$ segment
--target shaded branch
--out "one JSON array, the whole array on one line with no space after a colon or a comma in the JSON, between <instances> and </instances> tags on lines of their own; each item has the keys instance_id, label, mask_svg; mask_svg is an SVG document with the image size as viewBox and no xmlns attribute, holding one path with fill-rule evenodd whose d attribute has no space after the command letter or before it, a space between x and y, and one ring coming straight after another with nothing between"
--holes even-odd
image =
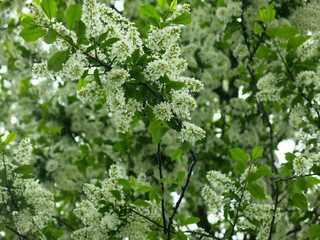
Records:
<instances>
[{"instance_id":1,"label":"shaded branch","mask_svg":"<svg viewBox=\"0 0 320 240\"><path fill-rule=\"evenodd\" d=\"M164 190L164 184L162 181L161 183L162 198L161 202L162 210L162 214L164 230L164 234L168 233L167 232L166 225L165 207ZM163 177L162 168L161 151L161 140L158 145L157 155L158 163L158 167L159 169L160 181Z\"/></svg>"},{"instance_id":2,"label":"shaded branch","mask_svg":"<svg viewBox=\"0 0 320 240\"><path fill-rule=\"evenodd\" d=\"M273 215L270 227L269 235L268 240L272 240L271 239L273 229L273 226L275 221L277 208L279 203L278 199L279 197L279 189L278 182L275 182L276 186L276 196L275 205L273 213Z\"/></svg>"},{"instance_id":3,"label":"shaded branch","mask_svg":"<svg viewBox=\"0 0 320 240\"><path fill-rule=\"evenodd\" d=\"M15 229L7 225L6 224L6 228L10 230L16 234L19 238L20 239L24 239L29 240L29 238L21 234Z\"/></svg>"},{"instance_id":4,"label":"shaded branch","mask_svg":"<svg viewBox=\"0 0 320 240\"><path fill-rule=\"evenodd\" d=\"M55 219L56 219L61 223L72 230L73 232L75 230L71 225L67 223L62 219L60 217L54 216L50 216Z\"/></svg>"}]
</instances>

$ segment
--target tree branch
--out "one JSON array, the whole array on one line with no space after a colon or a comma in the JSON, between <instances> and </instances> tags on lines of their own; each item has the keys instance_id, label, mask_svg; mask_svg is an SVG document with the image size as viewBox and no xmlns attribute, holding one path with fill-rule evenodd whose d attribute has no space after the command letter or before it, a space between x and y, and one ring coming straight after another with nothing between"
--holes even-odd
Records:
<instances>
[{"instance_id":1,"label":"tree branch","mask_svg":"<svg viewBox=\"0 0 320 240\"><path fill-rule=\"evenodd\" d=\"M164 185L162 181L161 183L162 198L161 202L162 210L162 214L164 230L164 234L168 233L167 232L166 226L167 226L166 222L165 209L164 189ZM162 168L161 151L161 140L158 145L157 155L158 163L158 167L159 169L160 181L163 177Z\"/></svg>"},{"instance_id":2,"label":"tree branch","mask_svg":"<svg viewBox=\"0 0 320 240\"><path fill-rule=\"evenodd\" d=\"M269 234L268 240L271 240L272 233L273 227L275 221L276 213L279 201L278 202L279 194L279 189L278 182L275 182L276 186L276 196L275 205L273 213L273 217L271 222Z\"/></svg>"},{"instance_id":3,"label":"tree branch","mask_svg":"<svg viewBox=\"0 0 320 240\"><path fill-rule=\"evenodd\" d=\"M64 220L57 216L50 216L55 219L56 219L64 225L69 228L73 231L75 230L72 226L64 221Z\"/></svg>"},{"instance_id":4,"label":"tree branch","mask_svg":"<svg viewBox=\"0 0 320 240\"><path fill-rule=\"evenodd\" d=\"M7 225L6 224L6 228L10 230L16 234L19 238L20 239L24 239L29 240L29 238L21 234L15 229Z\"/></svg>"}]
</instances>

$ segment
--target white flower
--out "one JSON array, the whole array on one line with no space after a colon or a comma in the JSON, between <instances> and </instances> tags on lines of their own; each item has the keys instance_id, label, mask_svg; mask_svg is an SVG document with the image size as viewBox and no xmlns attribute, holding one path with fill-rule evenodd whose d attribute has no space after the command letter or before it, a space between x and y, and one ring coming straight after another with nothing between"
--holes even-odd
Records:
<instances>
[{"instance_id":1,"label":"white flower","mask_svg":"<svg viewBox=\"0 0 320 240\"><path fill-rule=\"evenodd\" d=\"M30 164L30 160L31 156L32 148L29 138L25 138L20 142L18 150L15 151L16 155L15 159L19 165L25 165Z\"/></svg>"},{"instance_id":2,"label":"white flower","mask_svg":"<svg viewBox=\"0 0 320 240\"><path fill-rule=\"evenodd\" d=\"M187 122L183 122L182 124L183 126L178 137L182 142L185 141L187 141L193 143L205 137L205 131L201 128L191 123Z\"/></svg>"},{"instance_id":3,"label":"white flower","mask_svg":"<svg viewBox=\"0 0 320 240\"><path fill-rule=\"evenodd\" d=\"M305 156L297 156L293 161L293 168L296 174L299 175L305 175L310 173L310 170L313 164L312 159L313 158L308 158Z\"/></svg>"},{"instance_id":4,"label":"white flower","mask_svg":"<svg viewBox=\"0 0 320 240\"><path fill-rule=\"evenodd\" d=\"M171 117L173 117L170 104L167 102L162 102L154 106L153 110L156 118L159 120L163 120L170 121Z\"/></svg>"}]
</instances>

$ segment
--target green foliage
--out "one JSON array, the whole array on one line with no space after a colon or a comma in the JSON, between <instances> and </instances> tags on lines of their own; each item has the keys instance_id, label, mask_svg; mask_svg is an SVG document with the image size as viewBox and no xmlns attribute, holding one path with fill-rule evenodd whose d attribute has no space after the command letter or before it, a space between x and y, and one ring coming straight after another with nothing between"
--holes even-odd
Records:
<instances>
[{"instance_id":1,"label":"green foliage","mask_svg":"<svg viewBox=\"0 0 320 240\"><path fill-rule=\"evenodd\" d=\"M265 198L266 200L266 196L264 190L264 189L257 184L250 182L248 185L248 190L252 196L258 199L264 200Z\"/></svg>"},{"instance_id":2,"label":"green foliage","mask_svg":"<svg viewBox=\"0 0 320 240\"><path fill-rule=\"evenodd\" d=\"M24 40L28 42L32 42L35 41L41 37L45 34L45 31L35 23L33 19L29 17L25 17L22 21L21 23L23 27L22 31L20 32L20 36L23 37Z\"/></svg>"},{"instance_id":3,"label":"green foliage","mask_svg":"<svg viewBox=\"0 0 320 240\"><path fill-rule=\"evenodd\" d=\"M15 140L17 133L17 131L13 132L12 132L8 134L5 140L5 146L9 145L9 143L13 142Z\"/></svg>"},{"instance_id":4,"label":"green foliage","mask_svg":"<svg viewBox=\"0 0 320 240\"><path fill-rule=\"evenodd\" d=\"M40 5L43 10L49 19L52 19L55 15L57 9L57 5L55 1L56 0L42 0Z\"/></svg>"},{"instance_id":5,"label":"green foliage","mask_svg":"<svg viewBox=\"0 0 320 240\"><path fill-rule=\"evenodd\" d=\"M245 153L242 149L238 148L235 148L230 150L232 158L236 161L238 161L242 163L246 163L247 162L248 154Z\"/></svg>"},{"instance_id":6,"label":"green foliage","mask_svg":"<svg viewBox=\"0 0 320 240\"><path fill-rule=\"evenodd\" d=\"M55 72L59 72L62 68L62 64L66 62L67 58L67 57L69 53L68 51L61 51L56 53L49 59L48 64L48 69Z\"/></svg>"},{"instance_id":7,"label":"green foliage","mask_svg":"<svg viewBox=\"0 0 320 240\"><path fill-rule=\"evenodd\" d=\"M66 13L66 23L68 28L70 29L74 29L76 25L75 26L75 21L80 21L82 13L81 5L79 4L72 4L67 8Z\"/></svg>"}]
</instances>

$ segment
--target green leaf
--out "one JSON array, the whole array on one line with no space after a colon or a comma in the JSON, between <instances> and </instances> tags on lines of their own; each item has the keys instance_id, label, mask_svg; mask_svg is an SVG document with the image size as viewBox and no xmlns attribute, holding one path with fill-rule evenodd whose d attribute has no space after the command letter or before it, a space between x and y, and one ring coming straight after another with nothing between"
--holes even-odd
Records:
<instances>
[{"instance_id":1,"label":"green leaf","mask_svg":"<svg viewBox=\"0 0 320 240\"><path fill-rule=\"evenodd\" d=\"M139 187L135 190L142 192L148 192L152 190L152 187L145 185L143 185Z\"/></svg>"},{"instance_id":2,"label":"green leaf","mask_svg":"<svg viewBox=\"0 0 320 240\"><path fill-rule=\"evenodd\" d=\"M66 13L66 22L68 29L72 30L73 29L75 28L75 21L79 21L81 18L82 12L81 5L79 4L72 4L67 8Z\"/></svg>"},{"instance_id":3,"label":"green leaf","mask_svg":"<svg viewBox=\"0 0 320 240\"><path fill-rule=\"evenodd\" d=\"M97 67L94 72L94 79L98 85L101 85L101 82L99 74L99 70Z\"/></svg>"},{"instance_id":4,"label":"green leaf","mask_svg":"<svg viewBox=\"0 0 320 240\"><path fill-rule=\"evenodd\" d=\"M258 49L255 54L255 58L256 57L260 59L264 59L263 58L266 60L277 60L277 54L273 51L271 50L267 47L263 45L260 45Z\"/></svg>"},{"instance_id":5,"label":"green leaf","mask_svg":"<svg viewBox=\"0 0 320 240\"><path fill-rule=\"evenodd\" d=\"M42 0L41 5L41 7L45 13L48 17L50 20L55 15L57 8L56 2L53 0Z\"/></svg>"},{"instance_id":6,"label":"green leaf","mask_svg":"<svg viewBox=\"0 0 320 240\"><path fill-rule=\"evenodd\" d=\"M164 11L166 8L166 0L157 0L158 3L162 11Z\"/></svg>"},{"instance_id":7,"label":"green leaf","mask_svg":"<svg viewBox=\"0 0 320 240\"><path fill-rule=\"evenodd\" d=\"M248 190L252 196L258 199L264 200L265 199L266 199L265 193L263 188L261 187L257 184L250 182L248 185Z\"/></svg>"},{"instance_id":8,"label":"green leaf","mask_svg":"<svg viewBox=\"0 0 320 240\"><path fill-rule=\"evenodd\" d=\"M312 186L315 185L320 184L320 179L316 177L306 177L306 180L308 184Z\"/></svg>"},{"instance_id":9,"label":"green leaf","mask_svg":"<svg viewBox=\"0 0 320 240\"><path fill-rule=\"evenodd\" d=\"M298 193L294 194L292 198L294 205L298 208L303 210L308 211L308 205L306 196L302 193Z\"/></svg>"},{"instance_id":10,"label":"green leaf","mask_svg":"<svg viewBox=\"0 0 320 240\"><path fill-rule=\"evenodd\" d=\"M78 43L82 41L82 39L84 39L86 31L86 26L81 20L79 21L75 21L75 31L78 39L77 40Z\"/></svg>"},{"instance_id":11,"label":"green leaf","mask_svg":"<svg viewBox=\"0 0 320 240\"><path fill-rule=\"evenodd\" d=\"M150 231L147 235L147 239L154 239L155 235L159 232L157 231Z\"/></svg>"},{"instance_id":12,"label":"green leaf","mask_svg":"<svg viewBox=\"0 0 320 240\"><path fill-rule=\"evenodd\" d=\"M182 222L182 225L184 225L197 224L200 220L200 218L196 217L190 217L186 219Z\"/></svg>"},{"instance_id":13,"label":"green leaf","mask_svg":"<svg viewBox=\"0 0 320 240\"><path fill-rule=\"evenodd\" d=\"M138 186L137 185L137 180L132 174L130 178L130 179L134 187Z\"/></svg>"},{"instance_id":14,"label":"green leaf","mask_svg":"<svg viewBox=\"0 0 320 240\"><path fill-rule=\"evenodd\" d=\"M161 17L160 15L155 8L155 7L150 4L146 4L148 5L140 6L139 9L141 14L146 17L153 18L159 22Z\"/></svg>"},{"instance_id":15,"label":"green leaf","mask_svg":"<svg viewBox=\"0 0 320 240\"><path fill-rule=\"evenodd\" d=\"M290 38L299 33L299 32L296 28L287 26L280 28L271 28L266 30L267 35L272 38L278 37L287 39Z\"/></svg>"},{"instance_id":16,"label":"green leaf","mask_svg":"<svg viewBox=\"0 0 320 240\"><path fill-rule=\"evenodd\" d=\"M132 203L135 205L141 207L148 207L151 205L149 203L142 199L138 199L134 202Z\"/></svg>"},{"instance_id":17,"label":"green leaf","mask_svg":"<svg viewBox=\"0 0 320 240\"><path fill-rule=\"evenodd\" d=\"M314 225L310 227L308 231L309 237L314 238L320 238L320 225L318 224L319 225Z\"/></svg>"},{"instance_id":18,"label":"green leaf","mask_svg":"<svg viewBox=\"0 0 320 240\"><path fill-rule=\"evenodd\" d=\"M255 172L250 172L247 177L246 179L248 182L252 182L260 178L261 176L259 173Z\"/></svg>"},{"instance_id":19,"label":"green leaf","mask_svg":"<svg viewBox=\"0 0 320 240\"><path fill-rule=\"evenodd\" d=\"M45 34L45 31L34 22L32 18L28 17L27 17L23 19L21 24L22 24L24 28L22 30L20 33L20 35L25 41L30 42L35 41L41 37Z\"/></svg>"},{"instance_id":20,"label":"green leaf","mask_svg":"<svg viewBox=\"0 0 320 240\"><path fill-rule=\"evenodd\" d=\"M32 174L34 172L34 168L32 166L28 165L24 165L20 166L13 171L16 173L26 175Z\"/></svg>"},{"instance_id":21,"label":"green leaf","mask_svg":"<svg viewBox=\"0 0 320 240\"><path fill-rule=\"evenodd\" d=\"M177 148L179 149L175 149L172 154L171 159L171 160L175 160L180 156L182 155L182 151L181 148Z\"/></svg>"},{"instance_id":22,"label":"green leaf","mask_svg":"<svg viewBox=\"0 0 320 240\"><path fill-rule=\"evenodd\" d=\"M293 161L296 157L296 155L292 153L288 152L286 153L285 154L285 159L289 162L293 162Z\"/></svg>"},{"instance_id":23,"label":"green leaf","mask_svg":"<svg viewBox=\"0 0 320 240\"><path fill-rule=\"evenodd\" d=\"M271 171L269 168L270 167L264 166L260 166L257 170L256 172L260 174L261 176L265 176L266 177L271 178L275 176Z\"/></svg>"},{"instance_id":24,"label":"green leaf","mask_svg":"<svg viewBox=\"0 0 320 240\"><path fill-rule=\"evenodd\" d=\"M55 72L59 72L62 68L62 64L66 62L66 58L68 54L68 51L61 51L56 53L49 59L48 64L48 69Z\"/></svg>"},{"instance_id":25,"label":"green leaf","mask_svg":"<svg viewBox=\"0 0 320 240\"><path fill-rule=\"evenodd\" d=\"M254 160L259 157L262 157L263 155L263 147L259 146L258 146L254 148L252 152L252 159Z\"/></svg>"},{"instance_id":26,"label":"green leaf","mask_svg":"<svg viewBox=\"0 0 320 240\"><path fill-rule=\"evenodd\" d=\"M100 49L104 49L105 47L110 46L116 42L120 40L120 38L111 38L101 44L100 47Z\"/></svg>"},{"instance_id":27,"label":"green leaf","mask_svg":"<svg viewBox=\"0 0 320 240\"><path fill-rule=\"evenodd\" d=\"M116 190L112 190L110 191L114 198L116 198L116 200L121 201L121 195L120 191Z\"/></svg>"},{"instance_id":28,"label":"green leaf","mask_svg":"<svg viewBox=\"0 0 320 240\"><path fill-rule=\"evenodd\" d=\"M271 4L267 7L266 12L266 18L268 22L272 22L275 17L276 13L276 12L273 5Z\"/></svg>"},{"instance_id":29,"label":"green leaf","mask_svg":"<svg viewBox=\"0 0 320 240\"><path fill-rule=\"evenodd\" d=\"M242 149L238 148L233 148L235 149L231 149L231 155L234 160L237 161L244 163L248 162L247 161L247 156L248 156Z\"/></svg>"},{"instance_id":30,"label":"green leaf","mask_svg":"<svg viewBox=\"0 0 320 240\"><path fill-rule=\"evenodd\" d=\"M46 32L48 33L44 35L44 41L48 44L53 44L51 43L55 42L57 35L56 31L54 31L54 30L50 28L48 32Z\"/></svg>"},{"instance_id":31,"label":"green leaf","mask_svg":"<svg viewBox=\"0 0 320 240\"><path fill-rule=\"evenodd\" d=\"M161 180L160 178L160 183L162 183L170 181L170 179L166 178L162 178Z\"/></svg>"},{"instance_id":32,"label":"green leaf","mask_svg":"<svg viewBox=\"0 0 320 240\"><path fill-rule=\"evenodd\" d=\"M131 190L132 188L130 181L129 181L126 179L120 178L119 180L118 178L118 183L124 187L124 189Z\"/></svg>"},{"instance_id":33,"label":"green leaf","mask_svg":"<svg viewBox=\"0 0 320 240\"><path fill-rule=\"evenodd\" d=\"M245 169L245 165L241 162L238 161L234 167L234 173L238 174L239 175L243 173L244 173Z\"/></svg>"},{"instance_id":34,"label":"green leaf","mask_svg":"<svg viewBox=\"0 0 320 240\"><path fill-rule=\"evenodd\" d=\"M148 128L148 132L151 133L152 137L152 142L154 145L158 145L164 135L165 135L169 128L167 124L163 122L159 121L155 122L152 122L150 123Z\"/></svg>"},{"instance_id":35,"label":"green leaf","mask_svg":"<svg viewBox=\"0 0 320 240\"><path fill-rule=\"evenodd\" d=\"M87 85L87 81L86 83L85 79L80 79L78 83L77 88L78 91L84 87L88 86Z\"/></svg>"},{"instance_id":36,"label":"green leaf","mask_svg":"<svg viewBox=\"0 0 320 240\"><path fill-rule=\"evenodd\" d=\"M190 23L191 23L192 19L191 18L191 14L187 12L184 12L183 14L179 16L172 20L172 23L177 24L181 24L186 25Z\"/></svg>"},{"instance_id":37,"label":"green leaf","mask_svg":"<svg viewBox=\"0 0 320 240\"><path fill-rule=\"evenodd\" d=\"M172 0L171 4L170 5L170 9L171 11L175 8L177 4L177 0Z\"/></svg>"},{"instance_id":38,"label":"green leaf","mask_svg":"<svg viewBox=\"0 0 320 240\"><path fill-rule=\"evenodd\" d=\"M293 50L293 51L295 50L306 41L311 37L309 36L296 36L298 37L294 37L289 40L287 46L287 50L289 51Z\"/></svg>"},{"instance_id":39,"label":"green leaf","mask_svg":"<svg viewBox=\"0 0 320 240\"><path fill-rule=\"evenodd\" d=\"M263 33L264 31L263 27L258 23L255 23L254 29L254 33L257 34Z\"/></svg>"},{"instance_id":40,"label":"green leaf","mask_svg":"<svg viewBox=\"0 0 320 240\"><path fill-rule=\"evenodd\" d=\"M6 147L9 143L14 141L16 137L17 133L17 131L11 133L9 133L5 140L5 145Z\"/></svg>"},{"instance_id":41,"label":"green leaf","mask_svg":"<svg viewBox=\"0 0 320 240\"><path fill-rule=\"evenodd\" d=\"M183 183L183 181L185 177L185 171L179 171L178 174L178 179L180 183Z\"/></svg>"}]
</instances>

